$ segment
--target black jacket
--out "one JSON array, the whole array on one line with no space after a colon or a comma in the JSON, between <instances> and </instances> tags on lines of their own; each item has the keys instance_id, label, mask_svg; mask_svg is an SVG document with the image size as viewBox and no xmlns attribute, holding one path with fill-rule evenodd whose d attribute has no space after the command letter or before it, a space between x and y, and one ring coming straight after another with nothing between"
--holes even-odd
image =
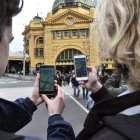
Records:
<instances>
[{"instance_id":1,"label":"black jacket","mask_svg":"<svg viewBox=\"0 0 140 140\"><path fill-rule=\"evenodd\" d=\"M95 103L94 107L92 108L85 121L83 130L80 132L76 139L77 140L109 140L107 139L114 140L139 140L140 136L140 114L131 115L131 116L124 115L118 113L128 108L138 105L140 105L140 91L139 91L119 97L114 98L111 94L110 95L104 87L102 88L101 88L99 92L95 94L92 94L92 98L94 99Z\"/></svg>"},{"instance_id":2,"label":"black jacket","mask_svg":"<svg viewBox=\"0 0 140 140\"><path fill-rule=\"evenodd\" d=\"M72 77L71 80L72 85L76 87L80 86L79 85L78 80L77 82L76 77Z\"/></svg>"},{"instance_id":3,"label":"black jacket","mask_svg":"<svg viewBox=\"0 0 140 140\"><path fill-rule=\"evenodd\" d=\"M0 140L41 140L37 138L33 138L24 136L14 135L14 133L21 129L23 127L28 123L31 121L33 113L37 108L29 98L21 99L23 98L18 99L14 102L11 102L0 98Z\"/></svg>"},{"instance_id":4,"label":"black jacket","mask_svg":"<svg viewBox=\"0 0 140 140\"><path fill-rule=\"evenodd\" d=\"M76 140L139 140L140 138L140 113L133 115L129 116L118 113L126 109L140 104L140 91L139 91L119 97L114 98L103 86L97 93L92 94L92 98L94 99L95 103L94 107L91 110L88 115L84 124L84 128L83 129L76 138ZM51 125L51 129L49 126L48 131L48 140L53 140L58 138L60 140L75 140L73 131L70 125L68 125L65 121L61 119L61 121L57 120L57 124L56 126L55 119L53 119Z\"/></svg>"},{"instance_id":5,"label":"black jacket","mask_svg":"<svg viewBox=\"0 0 140 140\"><path fill-rule=\"evenodd\" d=\"M108 93L109 91L112 95L117 96L122 93L128 89L127 86L127 85L122 84L121 80L122 82L122 79L120 73L116 72L115 72L109 77L108 78L104 84L104 86L108 91Z\"/></svg>"},{"instance_id":6,"label":"black jacket","mask_svg":"<svg viewBox=\"0 0 140 140\"><path fill-rule=\"evenodd\" d=\"M19 99L14 102L11 102L0 98L0 130L4 131L9 132L15 133L16 132L24 126L29 122L31 121L33 113L37 108L36 107L29 98L23 99Z\"/></svg>"}]
</instances>

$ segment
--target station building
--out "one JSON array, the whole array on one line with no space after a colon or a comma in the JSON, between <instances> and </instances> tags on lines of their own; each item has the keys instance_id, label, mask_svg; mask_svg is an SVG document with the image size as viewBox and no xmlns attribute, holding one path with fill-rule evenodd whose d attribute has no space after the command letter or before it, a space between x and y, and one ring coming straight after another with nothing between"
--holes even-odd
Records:
<instances>
[{"instance_id":1,"label":"station building","mask_svg":"<svg viewBox=\"0 0 140 140\"><path fill-rule=\"evenodd\" d=\"M10 51L9 55L9 59L5 73L18 74L23 74L23 65L25 68L25 74L28 75L29 73L29 67L30 61L29 56L22 51L17 52L11 53Z\"/></svg>"},{"instance_id":2,"label":"station building","mask_svg":"<svg viewBox=\"0 0 140 140\"><path fill-rule=\"evenodd\" d=\"M48 13L44 21L39 15L35 16L25 28L23 32L24 40L24 49L27 55L29 55L29 60L28 64L30 73L38 70L39 66L43 64L46 65L55 65L57 70L61 70L61 72L67 73L74 68L73 56L77 54L84 54L87 56L89 65L92 65L96 67L104 67L107 69L112 69L112 62L110 59L103 61L100 60L99 54L99 38L98 31L95 24L95 15L94 17L95 9L92 0L55 0L55 1L52 7L52 11Z\"/></svg>"}]
</instances>

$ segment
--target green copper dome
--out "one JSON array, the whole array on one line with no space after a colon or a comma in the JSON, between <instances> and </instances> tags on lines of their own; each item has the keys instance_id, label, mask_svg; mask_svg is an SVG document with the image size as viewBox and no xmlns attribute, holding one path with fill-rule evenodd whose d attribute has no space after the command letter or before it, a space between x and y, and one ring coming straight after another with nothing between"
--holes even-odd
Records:
<instances>
[{"instance_id":1,"label":"green copper dome","mask_svg":"<svg viewBox=\"0 0 140 140\"><path fill-rule=\"evenodd\" d=\"M81 2L81 6L84 8L88 8L93 7L93 3L92 0L55 0L55 1L52 8L53 11L57 9L60 4L62 7L62 8L77 7L79 2L80 4Z\"/></svg>"}]
</instances>

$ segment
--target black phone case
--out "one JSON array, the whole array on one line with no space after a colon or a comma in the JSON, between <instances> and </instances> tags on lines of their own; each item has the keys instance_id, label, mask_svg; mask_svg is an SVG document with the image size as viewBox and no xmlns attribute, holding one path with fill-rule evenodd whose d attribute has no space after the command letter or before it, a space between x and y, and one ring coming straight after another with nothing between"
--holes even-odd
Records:
<instances>
[{"instance_id":1,"label":"black phone case","mask_svg":"<svg viewBox=\"0 0 140 140\"><path fill-rule=\"evenodd\" d=\"M50 98L55 97L57 92L55 88L54 86L54 90L52 91L41 91L40 86L41 81L40 83L41 79L39 79L39 92L40 94L44 94L48 96ZM40 78L41 76L42 68L46 69L45 68L47 69L48 68L54 68L54 80L55 78L55 67L51 65L42 65L44 66L40 66Z\"/></svg>"}]
</instances>

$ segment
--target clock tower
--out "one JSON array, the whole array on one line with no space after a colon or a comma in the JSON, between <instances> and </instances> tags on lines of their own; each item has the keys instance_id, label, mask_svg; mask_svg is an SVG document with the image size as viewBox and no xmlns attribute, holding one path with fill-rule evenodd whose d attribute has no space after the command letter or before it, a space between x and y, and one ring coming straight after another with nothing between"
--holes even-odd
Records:
<instances>
[{"instance_id":1,"label":"clock tower","mask_svg":"<svg viewBox=\"0 0 140 140\"><path fill-rule=\"evenodd\" d=\"M30 57L30 70L37 70L37 67L42 64L49 65L55 65L57 70L59 70L63 73L69 73L74 67L73 56L77 54L84 54L87 56L89 65L93 65L97 67L100 65L99 59L98 38L98 34L97 29L93 27L94 19L95 19L94 14L95 9L94 9L92 0L55 0L55 1L52 7L52 11L48 13L46 18L43 20L36 16L25 29L23 33L25 40L25 48Z\"/></svg>"}]
</instances>

